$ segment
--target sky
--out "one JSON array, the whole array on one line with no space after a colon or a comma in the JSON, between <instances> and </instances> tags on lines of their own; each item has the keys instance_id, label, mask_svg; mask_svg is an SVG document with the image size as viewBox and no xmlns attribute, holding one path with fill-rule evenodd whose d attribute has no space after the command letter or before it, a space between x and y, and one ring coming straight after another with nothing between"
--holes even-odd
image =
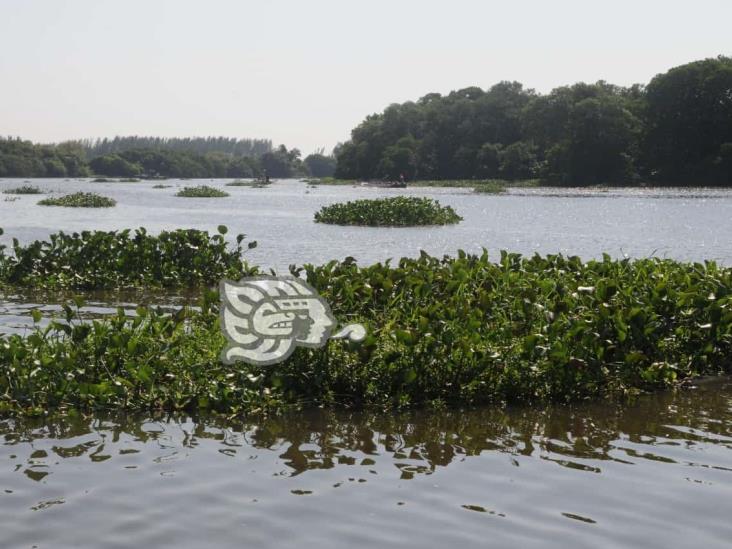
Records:
<instances>
[{"instance_id":1,"label":"sky","mask_svg":"<svg viewBox=\"0 0 732 549\"><path fill-rule=\"evenodd\" d=\"M544 94L557 86L602 79L620 85L648 82L653 76L679 64L722 54L732 56L732 0L500 0L359 0L0 0L0 133L40 142L121 135L192 136L221 135L231 137L267 138L307 154L322 147L329 152L336 143L349 139L350 131L369 114L380 112L391 103L415 100L430 92L444 93L470 86L486 88L502 80L515 80Z\"/></svg>"}]
</instances>

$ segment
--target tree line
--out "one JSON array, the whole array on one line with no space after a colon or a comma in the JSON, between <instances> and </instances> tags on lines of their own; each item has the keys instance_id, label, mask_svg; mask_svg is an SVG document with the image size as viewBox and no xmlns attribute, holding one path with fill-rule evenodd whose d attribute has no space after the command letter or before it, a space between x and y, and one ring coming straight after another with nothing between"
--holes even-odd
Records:
<instances>
[{"instance_id":1,"label":"tree line","mask_svg":"<svg viewBox=\"0 0 732 549\"><path fill-rule=\"evenodd\" d=\"M142 149L167 150L204 154L211 153L221 153L236 156L260 156L273 150L272 140L266 139L239 139L220 136L175 138L136 136L117 136L111 139L107 138L78 140L69 142L80 146L84 151L87 158L93 158L104 155Z\"/></svg>"},{"instance_id":2,"label":"tree line","mask_svg":"<svg viewBox=\"0 0 732 549\"><path fill-rule=\"evenodd\" d=\"M576 185L653 183L663 185L732 185L732 58L722 56L681 65L653 78L648 85L616 86L603 81L560 87L543 96L517 82L501 82L486 90L474 86L446 94L430 93L417 101L390 105L382 113L369 116L352 131L351 140L336 147L336 178L365 178L450 179L497 178L510 180L540 178L549 183Z\"/></svg>"},{"instance_id":3,"label":"tree line","mask_svg":"<svg viewBox=\"0 0 732 549\"><path fill-rule=\"evenodd\" d=\"M0 177L87 177L91 175L118 177L220 178L227 177L247 178L265 176L283 178L303 176L323 177L333 175L335 168L335 159L319 150L303 159L297 148L288 149L284 145L254 154L237 154L220 150L214 150L204 153L187 150L177 150L175 144L190 141L185 139L164 140L158 141L155 147L121 148L116 151L98 155L89 151L82 141L72 141L50 145L36 144L16 138L0 139ZM172 142L175 148L167 148L166 144ZM101 143L115 141L102 139Z\"/></svg>"}]
</instances>

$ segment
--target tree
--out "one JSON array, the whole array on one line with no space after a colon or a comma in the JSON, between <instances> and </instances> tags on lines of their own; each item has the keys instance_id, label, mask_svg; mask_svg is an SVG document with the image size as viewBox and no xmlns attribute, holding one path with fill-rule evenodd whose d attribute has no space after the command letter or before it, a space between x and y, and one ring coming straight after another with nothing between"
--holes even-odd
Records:
<instances>
[{"instance_id":1,"label":"tree","mask_svg":"<svg viewBox=\"0 0 732 549\"><path fill-rule=\"evenodd\" d=\"M715 59L706 59L676 67L652 79L646 90L645 120L646 124L643 146L644 161L649 175L661 183L684 184L732 184L721 159L726 153L722 150L725 144L732 142L732 58L721 56Z\"/></svg>"},{"instance_id":2,"label":"tree","mask_svg":"<svg viewBox=\"0 0 732 549\"><path fill-rule=\"evenodd\" d=\"M332 156L326 156L321 152L317 152L307 156L304 160L304 162L311 176L319 178L333 176L336 166L336 159Z\"/></svg>"}]
</instances>

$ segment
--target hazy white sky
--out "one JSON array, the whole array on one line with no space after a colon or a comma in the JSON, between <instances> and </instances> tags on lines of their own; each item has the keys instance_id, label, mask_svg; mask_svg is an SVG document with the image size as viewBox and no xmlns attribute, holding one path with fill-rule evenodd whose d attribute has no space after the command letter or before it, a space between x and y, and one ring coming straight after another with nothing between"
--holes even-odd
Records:
<instances>
[{"instance_id":1,"label":"hazy white sky","mask_svg":"<svg viewBox=\"0 0 732 549\"><path fill-rule=\"evenodd\" d=\"M369 113L381 111L387 104L412 100L434 91L444 93L473 84L485 88L501 80L517 80L542 92L569 83L602 79L621 85L643 82L673 66L701 58L732 53L732 0L447 0L258 0L0 0L0 135L16 135L43 142L73 138L127 135L264 137L308 153L319 147L330 148L349 137L350 130Z\"/></svg>"}]
</instances>

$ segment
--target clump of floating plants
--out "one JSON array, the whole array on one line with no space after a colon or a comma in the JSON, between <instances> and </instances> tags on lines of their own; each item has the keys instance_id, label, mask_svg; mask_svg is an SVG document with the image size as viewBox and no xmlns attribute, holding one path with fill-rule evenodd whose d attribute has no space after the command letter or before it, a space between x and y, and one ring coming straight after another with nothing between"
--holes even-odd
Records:
<instances>
[{"instance_id":1,"label":"clump of floating plants","mask_svg":"<svg viewBox=\"0 0 732 549\"><path fill-rule=\"evenodd\" d=\"M170 188L171 186L172 185L157 184L152 186L153 189L159 189Z\"/></svg>"},{"instance_id":2,"label":"clump of floating plants","mask_svg":"<svg viewBox=\"0 0 732 549\"><path fill-rule=\"evenodd\" d=\"M499 194L505 192L506 188L500 182L494 181L486 181L486 182L479 184L474 187L474 192L478 193L493 194Z\"/></svg>"},{"instance_id":3,"label":"clump of floating plants","mask_svg":"<svg viewBox=\"0 0 732 549\"><path fill-rule=\"evenodd\" d=\"M176 196L181 197L203 198L218 197L226 197L230 195L226 192L206 185L200 185L193 187L185 187L176 194Z\"/></svg>"},{"instance_id":4,"label":"clump of floating plants","mask_svg":"<svg viewBox=\"0 0 732 549\"><path fill-rule=\"evenodd\" d=\"M333 177L329 177L317 178L305 178L300 180L310 185L352 185L358 182L356 180L338 179Z\"/></svg>"},{"instance_id":5,"label":"clump of floating plants","mask_svg":"<svg viewBox=\"0 0 732 549\"><path fill-rule=\"evenodd\" d=\"M315 214L315 222L342 225L383 226L399 226L444 225L457 223L463 219L449 206L442 206L438 201L428 198L398 196L394 197L378 199L364 199L325 206Z\"/></svg>"},{"instance_id":6,"label":"clump of floating plants","mask_svg":"<svg viewBox=\"0 0 732 549\"><path fill-rule=\"evenodd\" d=\"M305 278L326 299L340 324L360 322L368 328L364 341L332 340L323 349L298 349L284 362L273 366L223 365L218 358L226 343L221 333L218 294L205 291L198 309L184 308L173 314L141 307L132 319L122 312L90 323L79 319L76 309L82 301L65 306L63 316L26 336L0 335L0 414L42 414L56 409L173 410L212 410L229 414L268 411L304 405L391 408L418 406L466 406L520 402L581 401L589 398L626 396L674 386L699 376L732 373L732 270L710 262L691 264L662 259L614 260L607 256L593 262L559 255L525 257L503 251L495 263L486 254L471 255L460 252L456 257L435 258L428 255L361 267L351 259L319 266L291 267L291 274ZM192 269L191 263L180 262L179 269Z\"/></svg>"},{"instance_id":7,"label":"clump of floating plants","mask_svg":"<svg viewBox=\"0 0 732 549\"><path fill-rule=\"evenodd\" d=\"M93 193L78 192L60 197L47 198L38 202L39 205L50 206L76 207L89 208L95 208L112 207L116 205L116 200Z\"/></svg>"},{"instance_id":8,"label":"clump of floating plants","mask_svg":"<svg viewBox=\"0 0 732 549\"><path fill-rule=\"evenodd\" d=\"M116 179L111 179L100 177L101 178L96 178L92 180L92 182L99 183L136 183L142 181L137 178L131 177Z\"/></svg>"},{"instance_id":9,"label":"clump of floating plants","mask_svg":"<svg viewBox=\"0 0 732 549\"><path fill-rule=\"evenodd\" d=\"M244 234L236 236L236 246L231 247L225 242L226 227L222 225L216 235L194 229L165 231L157 235L148 234L145 229L114 231L86 231L70 233L60 232L51 235L48 241L36 241L24 246L14 240L11 254L4 254L4 246L0 246L0 283L47 288L105 289L136 286L153 287L192 287L215 284L222 278L240 278L248 269L242 260ZM250 242L248 248L256 247L256 242Z\"/></svg>"},{"instance_id":10,"label":"clump of floating plants","mask_svg":"<svg viewBox=\"0 0 732 549\"><path fill-rule=\"evenodd\" d=\"M43 192L39 187L31 185L24 185L14 188L9 188L2 192L5 194L20 194L24 195L37 194L42 194Z\"/></svg>"}]
</instances>

